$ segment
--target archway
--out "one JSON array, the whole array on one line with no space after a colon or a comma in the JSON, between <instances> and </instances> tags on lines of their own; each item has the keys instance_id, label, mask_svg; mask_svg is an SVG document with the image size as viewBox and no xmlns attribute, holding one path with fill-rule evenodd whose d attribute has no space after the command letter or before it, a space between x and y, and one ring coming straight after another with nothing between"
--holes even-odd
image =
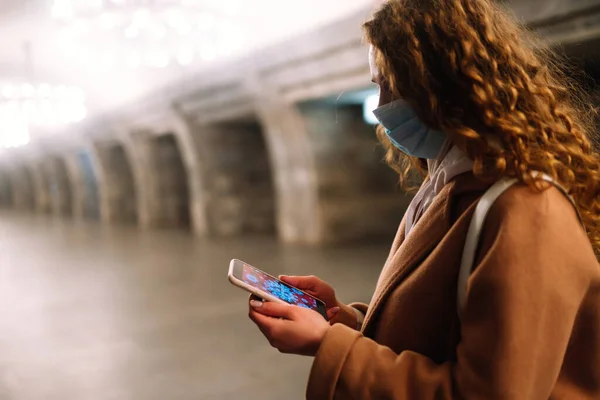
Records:
<instances>
[{"instance_id":1,"label":"archway","mask_svg":"<svg viewBox=\"0 0 600 400\"><path fill-rule=\"evenodd\" d=\"M393 235L411 199L397 188L397 176L381 162L383 154L375 136L374 127L364 122L362 105L366 92L355 100L342 103L339 96L298 104L291 104L280 98L277 92L263 85L255 92L258 99L257 110L265 130L274 173L277 204L277 225L280 238L286 243L334 244L354 241L379 236L389 237Z\"/></svg>"},{"instance_id":2,"label":"archway","mask_svg":"<svg viewBox=\"0 0 600 400\"><path fill-rule=\"evenodd\" d=\"M3 171L4 172L0 172L0 207L5 208L11 208L13 205L13 188L10 176L7 172Z\"/></svg>"},{"instance_id":3,"label":"archway","mask_svg":"<svg viewBox=\"0 0 600 400\"><path fill-rule=\"evenodd\" d=\"M54 215L67 216L73 216L73 193L66 166L64 159L57 157L52 157L47 162L48 182L50 194L50 199L51 209Z\"/></svg>"},{"instance_id":4,"label":"archway","mask_svg":"<svg viewBox=\"0 0 600 400\"><path fill-rule=\"evenodd\" d=\"M97 175L92 160L92 154L88 150L77 153L78 170L80 171L80 182L82 193L82 215L86 218L97 220L100 216L100 205Z\"/></svg>"},{"instance_id":5,"label":"archway","mask_svg":"<svg viewBox=\"0 0 600 400\"><path fill-rule=\"evenodd\" d=\"M51 200L49 180L49 172L44 164L39 162L35 162L28 168L32 178L33 183L35 202L35 209L37 213L48 214L52 211L51 204Z\"/></svg>"},{"instance_id":6,"label":"archway","mask_svg":"<svg viewBox=\"0 0 600 400\"><path fill-rule=\"evenodd\" d=\"M165 134L151 138L151 152L150 157L153 174L149 177L153 180L152 194L159 203L156 208L158 215L156 219L158 227L171 228L191 228L190 209L190 199L188 183L188 176L176 138L173 134Z\"/></svg>"},{"instance_id":7,"label":"archway","mask_svg":"<svg viewBox=\"0 0 600 400\"><path fill-rule=\"evenodd\" d=\"M10 175L11 180L14 209L21 211L31 211L35 209L36 202L35 193L34 182L32 174L28 168L22 167L16 167Z\"/></svg>"},{"instance_id":8,"label":"archway","mask_svg":"<svg viewBox=\"0 0 600 400\"><path fill-rule=\"evenodd\" d=\"M137 209L137 200L136 189L131 164L123 145L116 143L100 144L94 146L99 168L99 175L101 175L100 206L101 217L104 222L111 223L134 223L138 220Z\"/></svg>"},{"instance_id":9,"label":"archway","mask_svg":"<svg viewBox=\"0 0 600 400\"><path fill-rule=\"evenodd\" d=\"M217 236L226 236L246 234L275 234L275 203L271 167L262 127L254 118L248 118L237 121L197 127L195 136L203 169L203 178L205 189L205 203L208 229L211 234Z\"/></svg>"},{"instance_id":10,"label":"archway","mask_svg":"<svg viewBox=\"0 0 600 400\"><path fill-rule=\"evenodd\" d=\"M387 240L394 235L412 197L398 190L398 175L382 162L384 152L376 137L374 125L366 121L363 102L372 93L368 90L347 93L338 97L302 103L298 108L303 117L313 153L319 203L320 243L344 243L381 237Z\"/></svg>"}]
</instances>

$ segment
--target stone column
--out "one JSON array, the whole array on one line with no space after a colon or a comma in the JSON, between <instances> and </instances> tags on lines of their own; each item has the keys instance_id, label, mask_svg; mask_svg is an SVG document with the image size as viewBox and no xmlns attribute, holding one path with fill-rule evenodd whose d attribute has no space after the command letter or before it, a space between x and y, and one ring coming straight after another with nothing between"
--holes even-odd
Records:
<instances>
[{"instance_id":1,"label":"stone column","mask_svg":"<svg viewBox=\"0 0 600 400\"><path fill-rule=\"evenodd\" d=\"M318 192L318 181L314 155L311 146L305 120L295 105L286 103L265 85L261 85L256 82L249 82L256 98L256 108L265 133L274 176L276 198L276 225L279 236L284 243L304 243L315 244L321 242L320 214Z\"/></svg>"},{"instance_id":2,"label":"stone column","mask_svg":"<svg viewBox=\"0 0 600 400\"><path fill-rule=\"evenodd\" d=\"M97 175L94 165L95 161L92 160L93 154L87 147L82 150L70 153L64 156L70 183L73 193L73 213L76 218L82 218L97 219L99 216L99 199Z\"/></svg>"},{"instance_id":3,"label":"stone column","mask_svg":"<svg viewBox=\"0 0 600 400\"><path fill-rule=\"evenodd\" d=\"M400 221L412 198L398 189L398 175L383 163L384 151L376 138L375 127L363 122L362 105L342 105L329 106L319 103L303 105L301 111L306 123L317 171L320 215L320 243L345 243L380 236L386 238L394 237Z\"/></svg>"},{"instance_id":4,"label":"stone column","mask_svg":"<svg viewBox=\"0 0 600 400\"><path fill-rule=\"evenodd\" d=\"M56 157L52 157L44 162L44 167L48 173L48 179L51 202L51 209L53 214L59 216L73 216L73 194L67 171L65 162L62 158Z\"/></svg>"},{"instance_id":5,"label":"stone column","mask_svg":"<svg viewBox=\"0 0 600 400\"><path fill-rule=\"evenodd\" d=\"M196 235L203 236L208 233L205 192L205 185L203 181L202 166L202 161L199 156L199 151L194 136L194 132L191 123L179 109L176 108L169 113L170 124L173 126L173 133L176 136L179 150L184 164L188 180L189 202L189 210L191 221L191 229Z\"/></svg>"},{"instance_id":6,"label":"stone column","mask_svg":"<svg viewBox=\"0 0 600 400\"><path fill-rule=\"evenodd\" d=\"M79 167L78 158L76 153L70 153L62 157L65 163L70 186L72 190L72 204L73 216L77 219L82 219L84 215L85 201L85 191L83 179L81 171Z\"/></svg>"},{"instance_id":7,"label":"stone column","mask_svg":"<svg viewBox=\"0 0 600 400\"><path fill-rule=\"evenodd\" d=\"M10 178L11 182L14 208L19 211L33 211L35 207L34 183L30 171L26 168L22 166L18 166L10 171Z\"/></svg>"},{"instance_id":8,"label":"stone column","mask_svg":"<svg viewBox=\"0 0 600 400\"><path fill-rule=\"evenodd\" d=\"M51 212L51 200L47 172L39 161L33 161L29 168L33 179L33 184L35 196L35 209L37 213L48 214Z\"/></svg>"},{"instance_id":9,"label":"stone column","mask_svg":"<svg viewBox=\"0 0 600 400\"><path fill-rule=\"evenodd\" d=\"M99 190L99 197L100 217L102 222L108 224L128 224L137 222L137 198L135 185L131 163L123 145L118 142L113 142L109 143L97 143L92 146L90 150L92 155L91 160L97 173L97 177Z\"/></svg>"},{"instance_id":10,"label":"stone column","mask_svg":"<svg viewBox=\"0 0 600 400\"><path fill-rule=\"evenodd\" d=\"M0 173L0 206L4 208L13 208L13 189L11 181L9 172L5 170Z\"/></svg>"},{"instance_id":11,"label":"stone column","mask_svg":"<svg viewBox=\"0 0 600 400\"><path fill-rule=\"evenodd\" d=\"M194 124L194 142L201 161L203 189L203 195L208 231L212 236L227 236L240 235L248 233L273 234L275 230L275 218L273 180L262 128L256 121L241 121L206 125Z\"/></svg>"},{"instance_id":12,"label":"stone column","mask_svg":"<svg viewBox=\"0 0 600 400\"><path fill-rule=\"evenodd\" d=\"M314 102L311 106L287 103L278 92L254 81L248 84L253 85L256 98L256 107L265 130L275 178L277 217L277 228L282 241L289 243L332 244L350 242L376 236L393 237L410 199L397 188L397 176L382 163L383 151L379 148L373 127L362 122L362 107L327 106L325 102Z\"/></svg>"},{"instance_id":13,"label":"stone column","mask_svg":"<svg viewBox=\"0 0 600 400\"><path fill-rule=\"evenodd\" d=\"M154 137L150 141L151 168L153 172L152 179L153 196L158 200L157 215L158 226L166 228L191 228L190 205L190 195L188 187L188 178L177 139L174 134L166 134Z\"/></svg>"},{"instance_id":14,"label":"stone column","mask_svg":"<svg viewBox=\"0 0 600 400\"><path fill-rule=\"evenodd\" d=\"M128 134L121 135L128 158L131 163L137 200L138 225L143 229L160 228L160 200L154 196L154 179L153 175L156 172L153 167L151 133L146 131L138 131Z\"/></svg>"}]
</instances>

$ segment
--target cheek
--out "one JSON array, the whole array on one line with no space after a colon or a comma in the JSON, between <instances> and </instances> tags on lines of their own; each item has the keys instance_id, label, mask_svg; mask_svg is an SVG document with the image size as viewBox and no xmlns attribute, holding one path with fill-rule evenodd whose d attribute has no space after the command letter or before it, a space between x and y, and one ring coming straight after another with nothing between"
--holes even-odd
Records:
<instances>
[{"instance_id":1,"label":"cheek","mask_svg":"<svg viewBox=\"0 0 600 400\"><path fill-rule=\"evenodd\" d=\"M380 87L379 90L379 102L378 106L380 107L391 102L392 101L390 93L386 90Z\"/></svg>"}]
</instances>

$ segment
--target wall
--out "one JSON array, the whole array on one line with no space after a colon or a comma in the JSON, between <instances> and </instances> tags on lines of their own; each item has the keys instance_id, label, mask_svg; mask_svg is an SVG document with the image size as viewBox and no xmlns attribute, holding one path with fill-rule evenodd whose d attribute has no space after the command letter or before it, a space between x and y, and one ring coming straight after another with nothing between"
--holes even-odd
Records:
<instances>
[{"instance_id":1,"label":"wall","mask_svg":"<svg viewBox=\"0 0 600 400\"><path fill-rule=\"evenodd\" d=\"M398 187L398 176L382 162L384 153L375 136L375 127L364 123L362 113L362 107L355 105L327 105L312 103L301 106L301 111L307 122L307 128L310 135L317 171L321 234L321 243L336 243L381 236L388 237L394 234L411 198L402 193Z\"/></svg>"},{"instance_id":2,"label":"wall","mask_svg":"<svg viewBox=\"0 0 600 400\"><path fill-rule=\"evenodd\" d=\"M252 119L207 127L199 126L195 128L195 142L200 154L205 203L209 232L217 236L229 236L247 233L270 234L275 232L273 186L269 159L261 126Z\"/></svg>"}]
</instances>

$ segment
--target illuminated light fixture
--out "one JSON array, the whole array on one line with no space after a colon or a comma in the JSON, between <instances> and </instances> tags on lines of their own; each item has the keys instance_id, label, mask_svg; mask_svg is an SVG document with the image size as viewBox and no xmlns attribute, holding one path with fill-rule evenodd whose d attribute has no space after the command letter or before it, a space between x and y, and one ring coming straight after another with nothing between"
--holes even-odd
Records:
<instances>
[{"instance_id":1,"label":"illuminated light fixture","mask_svg":"<svg viewBox=\"0 0 600 400\"><path fill-rule=\"evenodd\" d=\"M195 55L194 53L194 49L190 46L181 46L177 53L177 59L176 57L178 63L183 66L189 65L193 63Z\"/></svg>"},{"instance_id":2,"label":"illuminated light fixture","mask_svg":"<svg viewBox=\"0 0 600 400\"><path fill-rule=\"evenodd\" d=\"M363 107L363 117L365 122L369 124L375 125L379 123L373 112L378 106L379 102L379 94L373 94L368 96L367 96L364 102Z\"/></svg>"},{"instance_id":3,"label":"illuminated light fixture","mask_svg":"<svg viewBox=\"0 0 600 400\"><path fill-rule=\"evenodd\" d=\"M35 85L30 82L13 82L0 83L0 147L7 148L22 146L29 143L29 130L33 127L53 127L62 126L82 121L87 116L87 110L85 104L85 94L80 88L61 85L52 85L45 83Z\"/></svg>"},{"instance_id":4,"label":"illuminated light fixture","mask_svg":"<svg viewBox=\"0 0 600 400\"><path fill-rule=\"evenodd\" d=\"M203 60L210 61L215 59L216 55L215 49L211 48L210 46L206 46L200 53L200 55Z\"/></svg>"},{"instance_id":5,"label":"illuminated light fixture","mask_svg":"<svg viewBox=\"0 0 600 400\"><path fill-rule=\"evenodd\" d=\"M94 48L93 55L79 61L93 68L102 65L107 53L125 68L164 68L173 64L188 66L199 60L210 61L220 56L232 54L236 50L240 49L244 41L244 32L230 20L222 18L207 11L202 1L190 0L53 0L52 15L54 19L63 25L63 34L70 38L64 46L70 46L68 53L77 54L87 48ZM182 46L191 49L182 51Z\"/></svg>"}]
</instances>

